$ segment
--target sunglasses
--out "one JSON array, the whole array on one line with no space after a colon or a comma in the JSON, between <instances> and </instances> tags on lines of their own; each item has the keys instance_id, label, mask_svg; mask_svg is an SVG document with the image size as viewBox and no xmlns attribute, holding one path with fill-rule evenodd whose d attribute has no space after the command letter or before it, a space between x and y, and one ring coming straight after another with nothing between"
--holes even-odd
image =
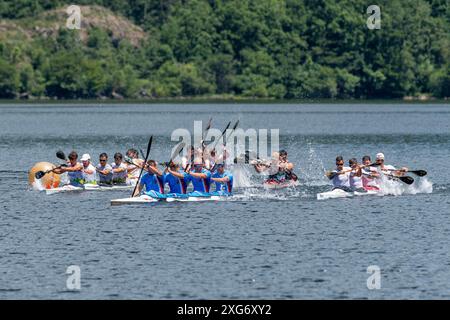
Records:
<instances>
[{"instance_id":1,"label":"sunglasses","mask_svg":"<svg viewBox=\"0 0 450 320\"><path fill-rule=\"evenodd\" d=\"M101 162L106 162L108 160L105 159L101 160L103 159L98 160Z\"/></svg>"}]
</instances>

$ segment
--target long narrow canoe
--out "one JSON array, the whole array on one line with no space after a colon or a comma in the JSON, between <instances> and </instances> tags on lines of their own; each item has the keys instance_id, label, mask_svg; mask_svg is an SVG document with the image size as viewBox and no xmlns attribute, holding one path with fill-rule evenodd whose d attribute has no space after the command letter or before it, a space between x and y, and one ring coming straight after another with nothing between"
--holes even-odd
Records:
<instances>
[{"instance_id":1,"label":"long narrow canoe","mask_svg":"<svg viewBox=\"0 0 450 320\"><path fill-rule=\"evenodd\" d=\"M56 194L56 193L73 192L94 191L110 191L129 190L133 190L134 186L128 185L120 185L106 186L102 186L91 184L87 184L82 187L77 187L70 185L66 185L61 187L50 189L46 189L45 191L47 195Z\"/></svg>"},{"instance_id":2,"label":"long narrow canoe","mask_svg":"<svg viewBox=\"0 0 450 320\"><path fill-rule=\"evenodd\" d=\"M161 202L192 202L213 201L219 201L228 197L213 196L207 197L196 197L178 198L174 198L156 199L151 197L147 195L142 195L138 197L118 199L111 200L111 205L115 205L136 204L145 204Z\"/></svg>"}]
</instances>

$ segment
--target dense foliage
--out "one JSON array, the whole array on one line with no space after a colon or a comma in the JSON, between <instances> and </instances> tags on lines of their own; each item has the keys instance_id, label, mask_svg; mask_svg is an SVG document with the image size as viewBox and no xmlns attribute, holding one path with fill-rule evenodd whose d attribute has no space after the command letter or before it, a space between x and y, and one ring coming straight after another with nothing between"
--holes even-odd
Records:
<instances>
[{"instance_id":1,"label":"dense foliage","mask_svg":"<svg viewBox=\"0 0 450 320\"><path fill-rule=\"evenodd\" d=\"M368 16L365 9L375 1L352 0L89 0L78 0L77 5L100 5L142 27L148 36L138 47L124 39L118 41L107 31L100 28L89 28L89 38L82 41L78 31L61 28L55 37L36 36L18 40L0 36L0 98L40 97L77 98L122 97L128 98L214 95L274 98L391 98L422 94L444 97L450 97L450 5L448 0L375 0L381 8L381 30L368 30L366 23ZM5 0L0 2L0 15L3 24L14 23L29 26L46 11L71 4L75 1L51 0Z\"/></svg>"}]
</instances>

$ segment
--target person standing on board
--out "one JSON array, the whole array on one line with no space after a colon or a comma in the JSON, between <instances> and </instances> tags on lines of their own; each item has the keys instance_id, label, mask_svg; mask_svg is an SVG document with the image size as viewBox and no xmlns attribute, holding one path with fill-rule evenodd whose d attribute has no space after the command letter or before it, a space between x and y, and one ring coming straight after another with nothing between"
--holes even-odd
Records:
<instances>
[{"instance_id":1,"label":"person standing on board","mask_svg":"<svg viewBox=\"0 0 450 320\"><path fill-rule=\"evenodd\" d=\"M89 154L83 154L80 160L83 166L82 172L83 178L83 183L86 184L97 184L97 180L96 169L90 162L91 158Z\"/></svg>"},{"instance_id":2,"label":"person standing on board","mask_svg":"<svg viewBox=\"0 0 450 320\"><path fill-rule=\"evenodd\" d=\"M162 172L157 168L157 164L155 160L148 160L145 169L147 171L142 177L137 188L135 194L132 196L135 197L139 195L143 192L148 195L152 197L157 199L166 198L164 194L164 177Z\"/></svg>"},{"instance_id":3,"label":"person standing on board","mask_svg":"<svg viewBox=\"0 0 450 320\"><path fill-rule=\"evenodd\" d=\"M201 158L195 158L192 170L189 173L190 180L192 183L194 191L188 195L192 196L209 196L211 180L211 172L205 169Z\"/></svg>"},{"instance_id":4,"label":"person standing on board","mask_svg":"<svg viewBox=\"0 0 450 320\"><path fill-rule=\"evenodd\" d=\"M128 173L127 170L127 166L123 161L123 155L120 153L116 153L114 156L114 161L111 165L112 171L112 180L113 184L122 185L126 184L127 180Z\"/></svg>"},{"instance_id":5,"label":"person standing on board","mask_svg":"<svg viewBox=\"0 0 450 320\"><path fill-rule=\"evenodd\" d=\"M352 168L344 166L344 161L342 156L338 156L336 159L336 169L328 173L327 176L331 181L333 185L333 190L338 189L339 189L343 190L347 192L351 192L349 179L350 173L352 170Z\"/></svg>"},{"instance_id":6,"label":"person standing on board","mask_svg":"<svg viewBox=\"0 0 450 320\"><path fill-rule=\"evenodd\" d=\"M164 182L169 185L170 193L175 197L181 197L186 196L187 192L187 187L190 180L190 177L188 173L184 172L184 170L180 169L180 166L172 161L169 165L166 170L167 171L164 176Z\"/></svg>"},{"instance_id":7,"label":"person standing on board","mask_svg":"<svg viewBox=\"0 0 450 320\"><path fill-rule=\"evenodd\" d=\"M221 163L216 166L217 170L215 174L211 177L212 182L214 182L216 186L216 188L215 192L211 193L212 195L225 196L230 196L232 195L233 183L233 176L231 172L225 170L224 164L222 163Z\"/></svg>"},{"instance_id":8,"label":"person standing on board","mask_svg":"<svg viewBox=\"0 0 450 320\"><path fill-rule=\"evenodd\" d=\"M380 188L378 184L377 185L377 180L380 176L380 175L377 171L377 167L369 166L372 164L371 157L367 155L362 158L363 169L362 167L362 177L361 177L364 189L367 190L380 190Z\"/></svg>"},{"instance_id":9,"label":"person standing on board","mask_svg":"<svg viewBox=\"0 0 450 320\"><path fill-rule=\"evenodd\" d=\"M105 153L101 153L99 157L99 163L96 167L96 170L98 174L99 178L99 185L112 185L112 176L113 178L112 168L108 163L108 155Z\"/></svg>"},{"instance_id":10,"label":"person standing on board","mask_svg":"<svg viewBox=\"0 0 450 320\"><path fill-rule=\"evenodd\" d=\"M70 185L78 187L82 187L83 185L83 171L82 173L83 166L79 163L77 162L78 156L78 154L74 151L73 151L69 154L67 163L68 165L69 166L56 169L52 171L57 174L62 174L66 172L68 173L69 183Z\"/></svg>"}]
</instances>

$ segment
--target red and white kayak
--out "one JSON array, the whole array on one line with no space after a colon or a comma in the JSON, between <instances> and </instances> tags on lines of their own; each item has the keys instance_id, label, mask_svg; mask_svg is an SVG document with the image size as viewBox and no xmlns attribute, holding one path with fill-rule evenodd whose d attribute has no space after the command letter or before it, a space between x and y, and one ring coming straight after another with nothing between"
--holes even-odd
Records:
<instances>
[{"instance_id":1,"label":"red and white kayak","mask_svg":"<svg viewBox=\"0 0 450 320\"><path fill-rule=\"evenodd\" d=\"M264 188L269 189L279 189L290 188L298 186L300 184L298 180L290 180L280 181L272 179L267 179L263 184Z\"/></svg>"}]
</instances>

